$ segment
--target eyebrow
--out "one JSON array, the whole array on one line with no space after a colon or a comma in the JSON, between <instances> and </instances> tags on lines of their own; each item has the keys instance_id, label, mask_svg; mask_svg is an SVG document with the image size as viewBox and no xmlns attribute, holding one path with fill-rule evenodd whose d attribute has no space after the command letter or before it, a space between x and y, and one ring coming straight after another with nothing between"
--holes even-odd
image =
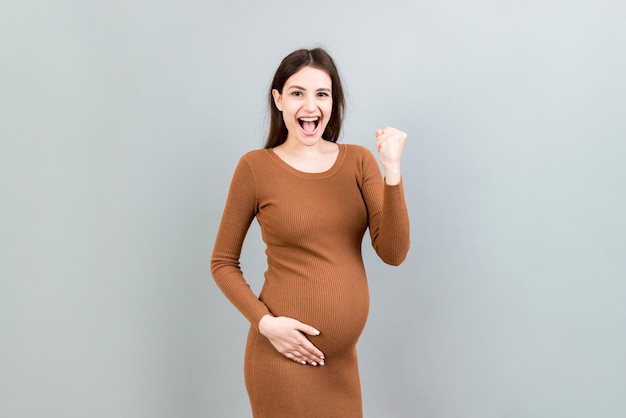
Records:
<instances>
[{"instance_id":1,"label":"eyebrow","mask_svg":"<svg viewBox=\"0 0 626 418\"><path fill-rule=\"evenodd\" d=\"M288 88L288 90L294 89L305 90L306 92L306 88L297 85L293 85ZM332 90L329 88L320 88L315 91L326 91L330 92Z\"/></svg>"}]
</instances>

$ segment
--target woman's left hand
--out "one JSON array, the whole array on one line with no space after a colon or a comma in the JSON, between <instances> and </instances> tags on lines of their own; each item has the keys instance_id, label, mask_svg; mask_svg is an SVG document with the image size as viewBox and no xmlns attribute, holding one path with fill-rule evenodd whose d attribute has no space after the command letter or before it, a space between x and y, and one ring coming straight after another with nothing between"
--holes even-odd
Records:
<instances>
[{"instance_id":1,"label":"woman's left hand","mask_svg":"<svg viewBox=\"0 0 626 418\"><path fill-rule=\"evenodd\" d=\"M385 171L385 177L387 185L394 185L399 183L401 178L400 165L402 152L407 139L407 133L391 127L386 128L376 130L376 147L379 153L379 159Z\"/></svg>"}]
</instances>

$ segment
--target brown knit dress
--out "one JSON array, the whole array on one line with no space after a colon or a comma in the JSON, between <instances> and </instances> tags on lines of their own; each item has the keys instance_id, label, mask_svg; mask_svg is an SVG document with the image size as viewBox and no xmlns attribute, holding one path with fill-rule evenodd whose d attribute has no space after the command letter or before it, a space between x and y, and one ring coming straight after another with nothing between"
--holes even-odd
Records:
<instances>
[{"instance_id":1,"label":"brown knit dress","mask_svg":"<svg viewBox=\"0 0 626 418\"><path fill-rule=\"evenodd\" d=\"M362 404L356 345L367 318L369 306L368 288L361 252L361 245L365 231L369 227L373 247L382 260L393 265L401 264L409 249L409 222L402 185L385 186L376 160L370 151L358 145L339 144L339 154L333 166L323 173L307 173L299 171L284 162L270 149L252 151L242 157L234 173L212 256L211 269L218 286L250 322L244 365L245 380L254 418L362 418ZM258 321L267 314L294 318L321 331L320 336L308 337L325 355L325 366L300 365L277 352L267 339L258 332ZM268 268L259 298L252 292L239 267L241 249L249 227L255 216L259 222L265 244Z\"/></svg>"}]
</instances>

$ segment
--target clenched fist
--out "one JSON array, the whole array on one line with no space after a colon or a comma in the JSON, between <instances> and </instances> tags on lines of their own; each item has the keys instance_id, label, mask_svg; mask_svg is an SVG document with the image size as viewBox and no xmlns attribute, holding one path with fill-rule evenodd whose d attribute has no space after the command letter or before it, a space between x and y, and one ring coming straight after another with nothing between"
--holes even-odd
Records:
<instances>
[{"instance_id":1,"label":"clenched fist","mask_svg":"<svg viewBox=\"0 0 626 418\"><path fill-rule=\"evenodd\" d=\"M379 153L379 158L385 172L385 180L388 185L395 185L399 183L401 179L400 162L403 149L407 139L407 133L391 127L386 128L376 130L376 148Z\"/></svg>"}]
</instances>

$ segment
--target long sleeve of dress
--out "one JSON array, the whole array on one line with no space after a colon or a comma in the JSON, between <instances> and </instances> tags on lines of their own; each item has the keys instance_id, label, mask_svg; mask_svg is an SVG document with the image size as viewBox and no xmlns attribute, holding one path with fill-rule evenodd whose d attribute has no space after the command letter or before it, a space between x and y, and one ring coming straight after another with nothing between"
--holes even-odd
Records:
<instances>
[{"instance_id":1,"label":"long sleeve of dress","mask_svg":"<svg viewBox=\"0 0 626 418\"><path fill-rule=\"evenodd\" d=\"M378 255L385 263L396 266L402 263L406 257L410 246L410 228L408 212L404 195L403 183L391 186L384 183L376 160L371 152L365 150L363 158L363 177L362 192L368 213L370 234L372 245ZM383 194L379 193L382 188Z\"/></svg>"},{"instance_id":2,"label":"long sleeve of dress","mask_svg":"<svg viewBox=\"0 0 626 418\"><path fill-rule=\"evenodd\" d=\"M246 161L242 158L235 169L213 251L211 262L211 272L217 284L225 295L234 305L252 324L256 325L263 316L270 313L268 307L256 296L243 276L239 261L244 240L257 211L256 188L256 182L251 169Z\"/></svg>"}]
</instances>

